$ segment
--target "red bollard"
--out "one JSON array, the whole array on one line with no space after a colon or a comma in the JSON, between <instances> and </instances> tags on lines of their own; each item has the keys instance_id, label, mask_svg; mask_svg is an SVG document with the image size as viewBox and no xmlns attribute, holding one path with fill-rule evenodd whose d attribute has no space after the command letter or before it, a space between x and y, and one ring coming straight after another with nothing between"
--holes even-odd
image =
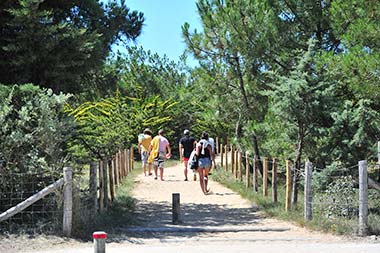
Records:
<instances>
[{"instance_id":1,"label":"red bollard","mask_svg":"<svg viewBox=\"0 0 380 253\"><path fill-rule=\"evenodd\" d=\"M104 232L102 231L98 231L93 233L94 245L94 253L105 253L105 243L107 236L108 235Z\"/></svg>"}]
</instances>

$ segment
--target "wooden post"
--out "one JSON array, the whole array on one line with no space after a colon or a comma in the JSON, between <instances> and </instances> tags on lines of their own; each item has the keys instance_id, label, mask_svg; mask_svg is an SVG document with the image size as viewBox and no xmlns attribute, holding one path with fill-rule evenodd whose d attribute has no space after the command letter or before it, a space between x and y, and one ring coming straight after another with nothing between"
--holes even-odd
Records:
<instances>
[{"instance_id":1,"label":"wooden post","mask_svg":"<svg viewBox=\"0 0 380 253\"><path fill-rule=\"evenodd\" d=\"M245 166L246 174L246 187L248 190L250 183L250 176L249 161L249 154L246 150L245 154L246 168Z\"/></svg>"},{"instance_id":2,"label":"wooden post","mask_svg":"<svg viewBox=\"0 0 380 253\"><path fill-rule=\"evenodd\" d=\"M286 160L286 196L285 207L285 211L289 211L291 207L291 194L292 186L291 169L291 165L289 160Z\"/></svg>"},{"instance_id":3,"label":"wooden post","mask_svg":"<svg viewBox=\"0 0 380 253\"><path fill-rule=\"evenodd\" d=\"M118 151L113 158L113 170L112 170L114 177L114 184L116 188L120 183L119 178L119 169L120 165L119 154Z\"/></svg>"},{"instance_id":4,"label":"wooden post","mask_svg":"<svg viewBox=\"0 0 380 253\"><path fill-rule=\"evenodd\" d=\"M103 161L100 161L99 164L99 211L102 212L104 211L104 197L105 199L104 192L104 184L103 167Z\"/></svg>"},{"instance_id":5,"label":"wooden post","mask_svg":"<svg viewBox=\"0 0 380 253\"><path fill-rule=\"evenodd\" d=\"M103 169L102 167L103 173L103 184L104 182L103 189L104 198L103 201L104 209L107 209L108 205L109 198L108 193L108 180L107 173L108 161L106 158L103 162Z\"/></svg>"},{"instance_id":6,"label":"wooden post","mask_svg":"<svg viewBox=\"0 0 380 253\"><path fill-rule=\"evenodd\" d=\"M268 159L269 158L265 157L263 159L263 196L268 196Z\"/></svg>"},{"instance_id":7,"label":"wooden post","mask_svg":"<svg viewBox=\"0 0 380 253\"><path fill-rule=\"evenodd\" d=\"M130 169L130 150L128 149L126 150L127 154L127 164L126 162L127 166L127 171L129 175Z\"/></svg>"},{"instance_id":8,"label":"wooden post","mask_svg":"<svg viewBox=\"0 0 380 253\"><path fill-rule=\"evenodd\" d=\"M216 137L215 150L215 155L219 154L219 139L220 138Z\"/></svg>"},{"instance_id":9,"label":"wooden post","mask_svg":"<svg viewBox=\"0 0 380 253\"><path fill-rule=\"evenodd\" d=\"M89 190L93 205L93 215L95 215L97 211L98 206L97 199L97 178L98 162L94 161L90 163L90 173L89 186Z\"/></svg>"},{"instance_id":10,"label":"wooden post","mask_svg":"<svg viewBox=\"0 0 380 253\"><path fill-rule=\"evenodd\" d=\"M115 176L116 166L116 161L115 157L112 157L111 161L108 168L109 174L108 172L109 176L110 194L110 198L111 202L113 202L115 198L115 180L117 177Z\"/></svg>"},{"instance_id":11,"label":"wooden post","mask_svg":"<svg viewBox=\"0 0 380 253\"><path fill-rule=\"evenodd\" d=\"M238 151L238 168L239 180L242 181L243 181L243 177L242 173L243 175L242 168L242 152Z\"/></svg>"},{"instance_id":12,"label":"wooden post","mask_svg":"<svg viewBox=\"0 0 380 253\"><path fill-rule=\"evenodd\" d=\"M220 149L219 147L220 153L220 166L223 167L224 167L224 161L223 163L224 157L223 146L224 145L220 144Z\"/></svg>"},{"instance_id":13,"label":"wooden post","mask_svg":"<svg viewBox=\"0 0 380 253\"><path fill-rule=\"evenodd\" d=\"M253 177L252 181L253 187L254 192L258 193L257 176L257 161L258 163L257 155L254 155L253 170Z\"/></svg>"},{"instance_id":14,"label":"wooden post","mask_svg":"<svg viewBox=\"0 0 380 253\"><path fill-rule=\"evenodd\" d=\"M130 149L130 159L131 163L130 168L131 172L134 168L134 150L132 146Z\"/></svg>"},{"instance_id":15,"label":"wooden post","mask_svg":"<svg viewBox=\"0 0 380 253\"><path fill-rule=\"evenodd\" d=\"M312 172L313 166L311 162L306 162L305 165L305 177L304 196L304 218L306 221L311 220L312 220L312 195L311 188Z\"/></svg>"},{"instance_id":16,"label":"wooden post","mask_svg":"<svg viewBox=\"0 0 380 253\"><path fill-rule=\"evenodd\" d=\"M124 149L124 164L125 162L124 168L125 172L124 173L126 177L128 174L128 160L129 162L128 157L127 151L128 150Z\"/></svg>"},{"instance_id":17,"label":"wooden post","mask_svg":"<svg viewBox=\"0 0 380 253\"><path fill-rule=\"evenodd\" d=\"M63 234L68 237L72 236L71 235L72 227L72 208L73 204L72 199L73 196L72 191L73 186L72 179L73 179L72 174L72 170L70 167L66 167L63 169L64 177L64 193L63 214Z\"/></svg>"},{"instance_id":18,"label":"wooden post","mask_svg":"<svg viewBox=\"0 0 380 253\"><path fill-rule=\"evenodd\" d=\"M228 169L228 145L225 145L225 170L227 173Z\"/></svg>"},{"instance_id":19,"label":"wooden post","mask_svg":"<svg viewBox=\"0 0 380 253\"><path fill-rule=\"evenodd\" d=\"M180 194L178 193L173 193L172 196L172 222L173 224L177 224L181 222L180 207Z\"/></svg>"},{"instance_id":20,"label":"wooden post","mask_svg":"<svg viewBox=\"0 0 380 253\"><path fill-rule=\"evenodd\" d=\"M367 165L367 161L365 160L361 160L363 161L359 161L359 232L359 236L366 236L368 233L368 180Z\"/></svg>"},{"instance_id":21,"label":"wooden post","mask_svg":"<svg viewBox=\"0 0 380 253\"><path fill-rule=\"evenodd\" d=\"M277 198L277 159L275 158L273 158L272 163L272 199L273 203L277 203L278 199Z\"/></svg>"},{"instance_id":22,"label":"wooden post","mask_svg":"<svg viewBox=\"0 0 380 253\"><path fill-rule=\"evenodd\" d=\"M235 164L235 153L233 145L231 144L230 148L231 150L231 169L232 175L234 174Z\"/></svg>"},{"instance_id":23,"label":"wooden post","mask_svg":"<svg viewBox=\"0 0 380 253\"><path fill-rule=\"evenodd\" d=\"M116 152L116 166L117 174L119 174L119 178L118 180L120 185L121 180L123 180L124 176L125 176L123 160L123 151L120 151L120 150Z\"/></svg>"}]
</instances>

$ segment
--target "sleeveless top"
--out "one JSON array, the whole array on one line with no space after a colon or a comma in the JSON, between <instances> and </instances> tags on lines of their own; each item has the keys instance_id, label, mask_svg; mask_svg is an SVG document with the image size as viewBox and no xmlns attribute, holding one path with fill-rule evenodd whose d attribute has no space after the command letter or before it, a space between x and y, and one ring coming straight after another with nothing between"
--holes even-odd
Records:
<instances>
[{"instance_id":1,"label":"sleeveless top","mask_svg":"<svg viewBox=\"0 0 380 253\"><path fill-rule=\"evenodd\" d=\"M210 153L207 147L208 146L211 144L206 140L203 139L198 143L201 144L201 151L199 155L199 158L211 158Z\"/></svg>"}]
</instances>

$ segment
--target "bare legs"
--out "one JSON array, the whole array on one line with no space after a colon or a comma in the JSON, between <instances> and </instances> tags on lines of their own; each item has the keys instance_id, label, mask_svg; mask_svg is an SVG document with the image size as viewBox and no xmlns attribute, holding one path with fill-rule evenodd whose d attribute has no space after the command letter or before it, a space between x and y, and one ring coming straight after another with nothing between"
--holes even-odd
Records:
<instances>
[{"instance_id":1,"label":"bare legs","mask_svg":"<svg viewBox=\"0 0 380 253\"><path fill-rule=\"evenodd\" d=\"M185 165L184 171L185 181L188 181L188 161L184 161L184 167Z\"/></svg>"},{"instance_id":2,"label":"bare legs","mask_svg":"<svg viewBox=\"0 0 380 253\"><path fill-rule=\"evenodd\" d=\"M207 194L208 192L207 188L208 182L208 180L209 168L198 168L199 178L201 188L204 194Z\"/></svg>"},{"instance_id":3,"label":"bare legs","mask_svg":"<svg viewBox=\"0 0 380 253\"><path fill-rule=\"evenodd\" d=\"M157 179L158 175L158 166L154 165L154 167L155 179Z\"/></svg>"}]
</instances>

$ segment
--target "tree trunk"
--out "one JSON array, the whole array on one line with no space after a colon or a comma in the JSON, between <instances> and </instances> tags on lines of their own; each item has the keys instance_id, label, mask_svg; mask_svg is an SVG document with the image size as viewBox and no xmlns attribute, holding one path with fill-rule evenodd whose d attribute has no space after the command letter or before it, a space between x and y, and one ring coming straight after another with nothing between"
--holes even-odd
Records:
<instances>
[{"instance_id":1,"label":"tree trunk","mask_svg":"<svg viewBox=\"0 0 380 253\"><path fill-rule=\"evenodd\" d=\"M254 154L257 157L258 161L258 168L261 174L262 176L263 174L263 165L261 160L260 157L258 145L257 138L256 134L254 132L253 137Z\"/></svg>"},{"instance_id":2,"label":"tree trunk","mask_svg":"<svg viewBox=\"0 0 380 253\"><path fill-rule=\"evenodd\" d=\"M300 171L301 165L301 161L303 146L304 136L304 132L302 127L299 131L298 136L298 145L296 153L295 165L294 169L292 187L292 204L294 207L297 203L298 199L298 182Z\"/></svg>"}]
</instances>

